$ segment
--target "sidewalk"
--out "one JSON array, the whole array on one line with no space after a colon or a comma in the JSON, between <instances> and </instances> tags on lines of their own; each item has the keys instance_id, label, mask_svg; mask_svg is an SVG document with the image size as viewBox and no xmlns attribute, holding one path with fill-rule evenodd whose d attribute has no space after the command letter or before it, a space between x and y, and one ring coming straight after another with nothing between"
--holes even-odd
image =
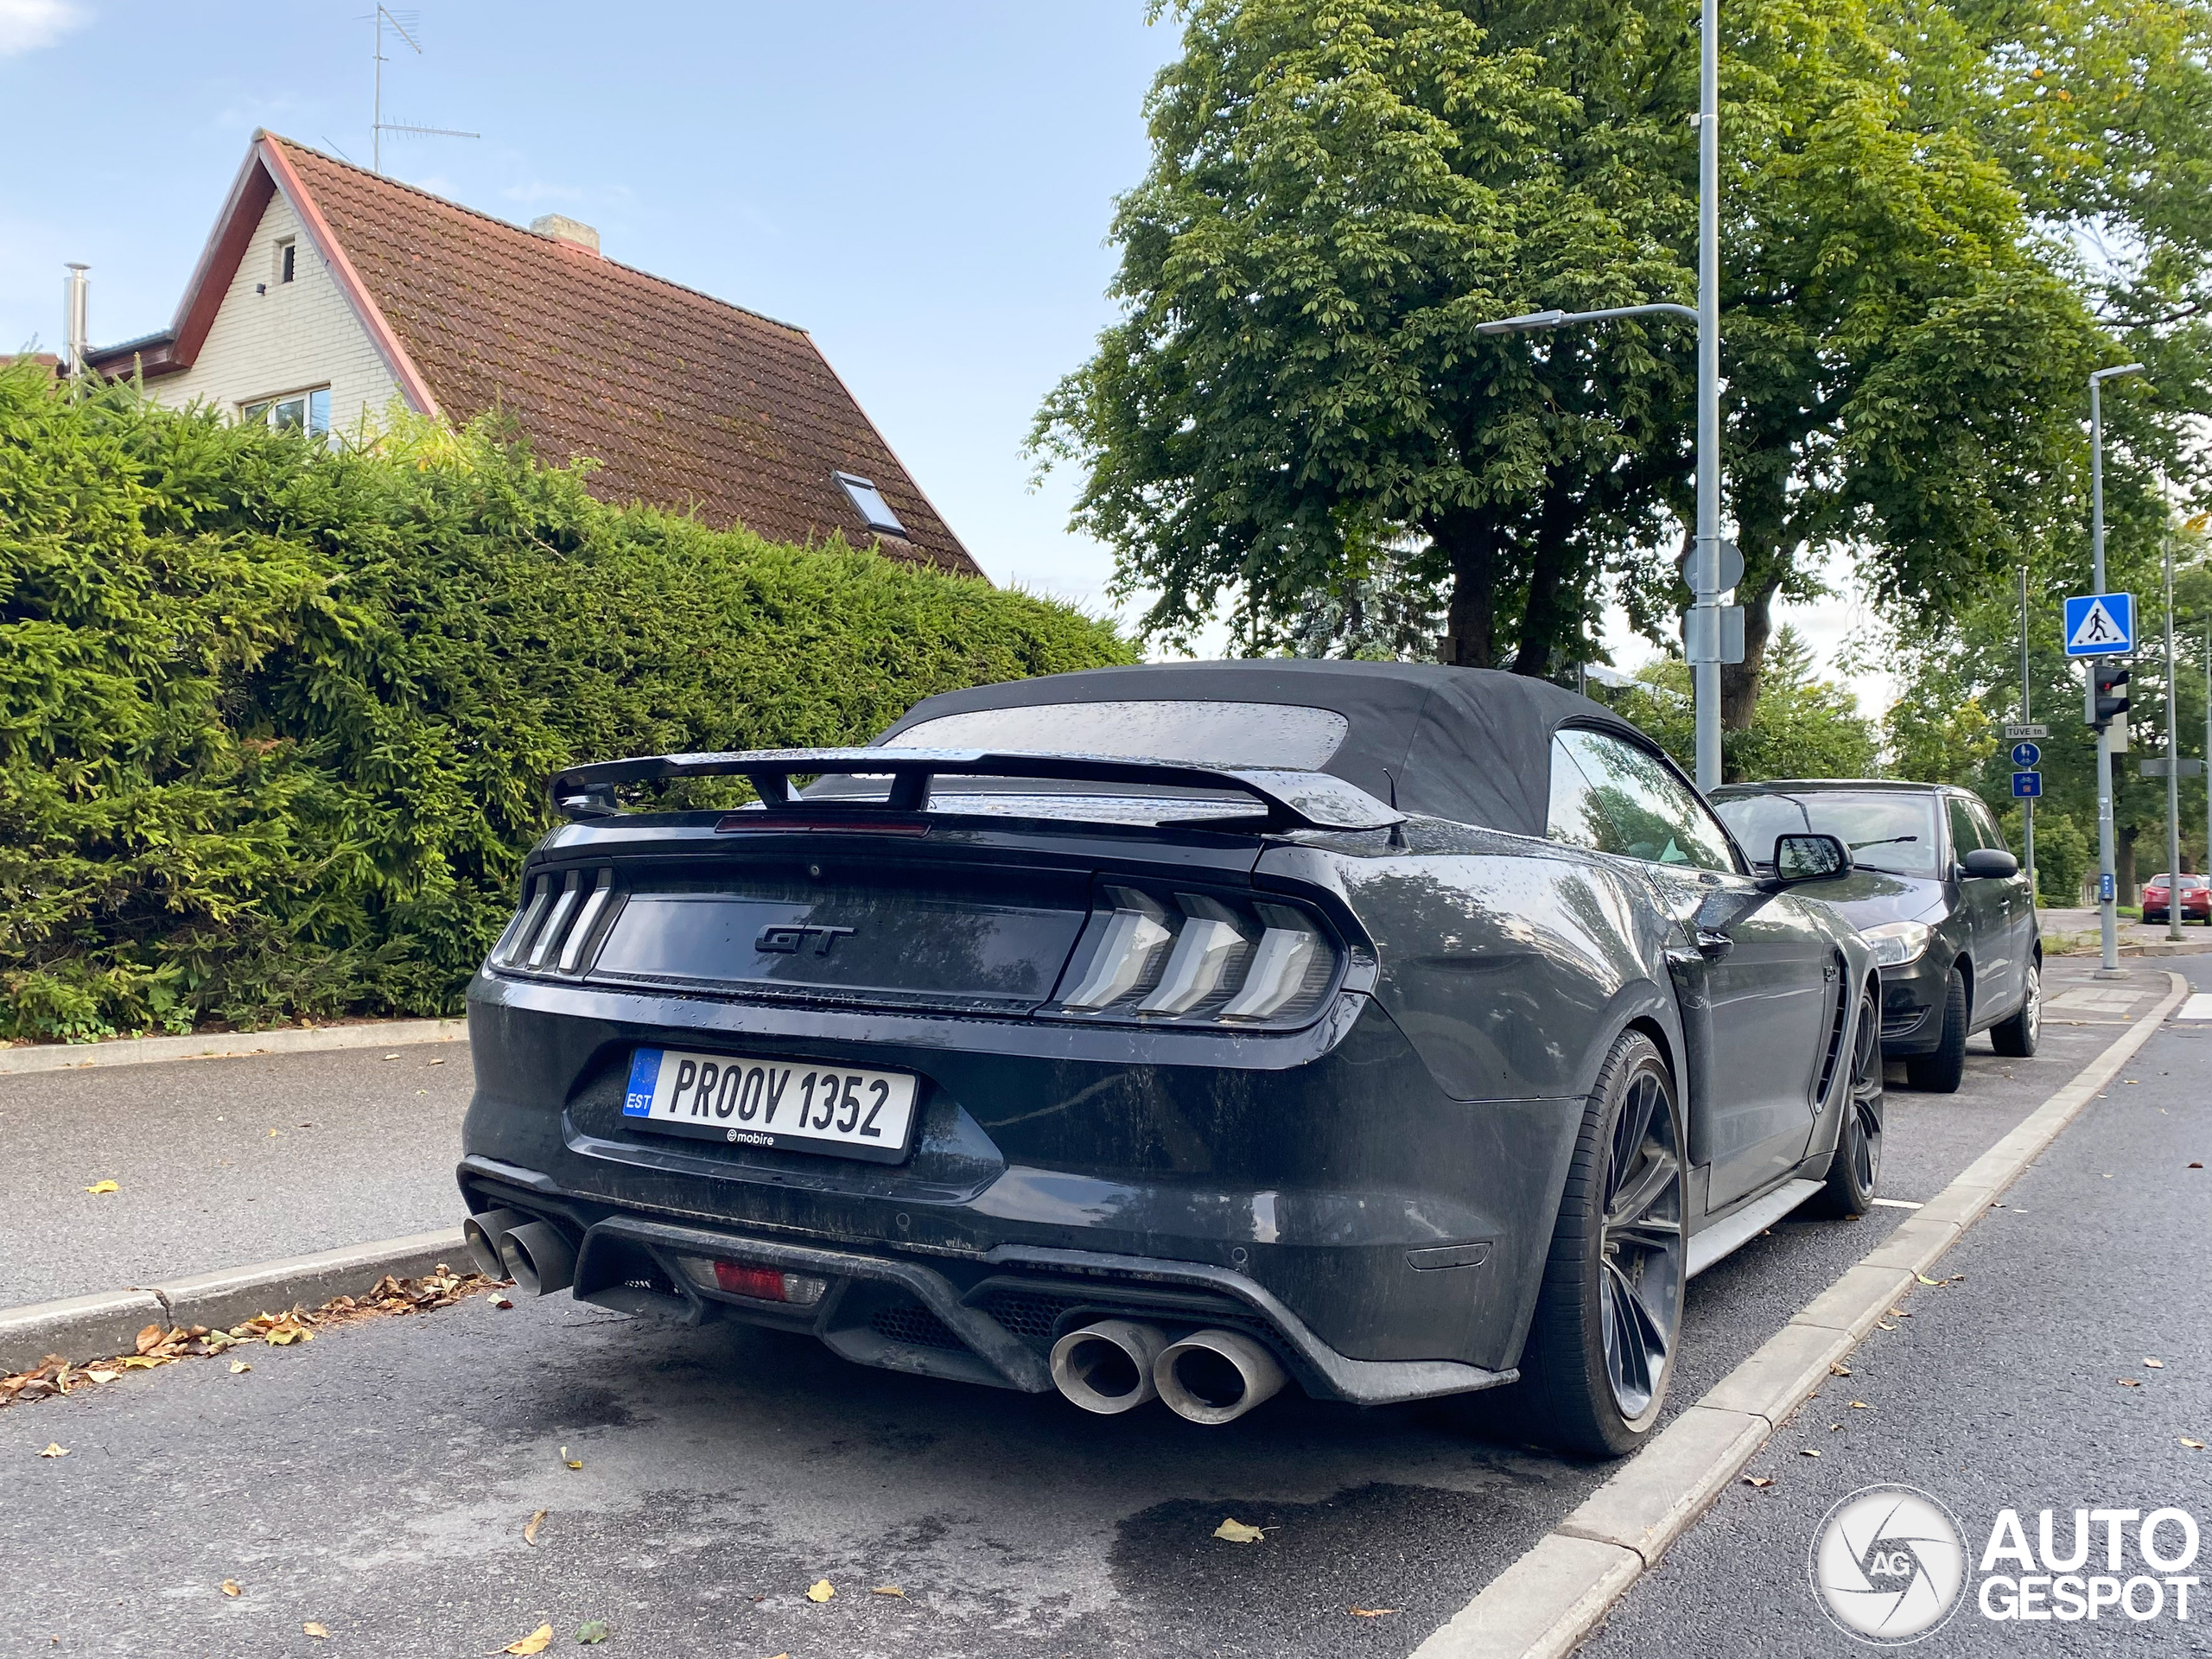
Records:
<instances>
[{"instance_id":1,"label":"sidewalk","mask_svg":"<svg viewBox=\"0 0 2212 1659\"><path fill-rule=\"evenodd\" d=\"M2120 918L2116 934L2121 951L2130 956L2150 957L2212 953L2212 927L2202 923L2184 923L2182 941L2169 941L2167 925L2163 921L2146 924ZM2095 908L2051 907L2037 909L2037 917L2047 954L2095 955L2100 948L2100 914Z\"/></svg>"},{"instance_id":2,"label":"sidewalk","mask_svg":"<svg viewBox=\"0 0 2212 1659\"><path fill-rule=\"evenodd\" d=\"M323 1052L172 1062L0 1077L0 1140L10 1151L0 1166L0 1308L113 1289L452 1226L461 1211L453 1177L473 1076L467 1044L442 1042ZM118 1190L98 1195L86 1189L111 1179Z\"/></svg>"}]
</instances>

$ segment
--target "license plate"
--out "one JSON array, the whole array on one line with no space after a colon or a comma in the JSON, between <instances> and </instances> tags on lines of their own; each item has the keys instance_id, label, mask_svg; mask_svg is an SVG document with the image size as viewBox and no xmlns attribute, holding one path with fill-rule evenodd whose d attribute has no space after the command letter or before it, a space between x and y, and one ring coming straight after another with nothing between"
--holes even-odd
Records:
<instances>
[{"instance_id":1,"label":"license plate","mask_svg":"<svg viewBox=\"0 0 2212 1659\"><path fill-rule=\"evenodd\" d=\"M645 1048L634 1052L622 1114L636 1128L751 1147L817 1153L885 1162L899 1161L905 1156L918 1084L912 1075L810 1063Z\"/></svg>"}]
</instances>

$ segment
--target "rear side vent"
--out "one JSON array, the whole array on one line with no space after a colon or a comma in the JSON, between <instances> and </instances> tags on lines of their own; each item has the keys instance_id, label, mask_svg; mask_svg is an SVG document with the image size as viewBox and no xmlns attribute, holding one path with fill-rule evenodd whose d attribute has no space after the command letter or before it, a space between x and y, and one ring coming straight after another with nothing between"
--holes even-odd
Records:
<instances>
[{"instance_id":1,"label":"rear side vent","mask_svg":"<svg viewBox=\"0 0 2212 1659\"><path fill-rule=\"evenodd\" d=\"M1843 1039L1853 1005L1853 988L1847 964L1839 963L1836 970L1838 992L1822 1064L1812 1100L1815 1109L1827 1100L1842 1053Z\"/></svg>"},{"instance_id":2,"label":"rear side vent","mask_svg":"<svg viewBox=\"0 0 2212 1659\"><path fill-rule=\"evenodd\" d=\"M584 965L596 931L613 897L613 870L548 871L533 877L523 904L490 956L488 965L512 972L574 975Z\"/></svg>"}]
</instances>

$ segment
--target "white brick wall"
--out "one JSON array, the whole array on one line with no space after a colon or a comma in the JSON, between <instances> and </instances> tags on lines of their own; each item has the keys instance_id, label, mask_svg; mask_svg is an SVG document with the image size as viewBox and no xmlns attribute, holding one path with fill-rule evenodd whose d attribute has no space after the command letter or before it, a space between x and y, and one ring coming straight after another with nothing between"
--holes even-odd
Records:
<instances>
[{"instance_id":1,"label":"white brick wall","mask_svg":"<svg viewBox=\"0 0 2212 1659\"><path fill-rule=\"evenodd\" d=\"M327 385L331 390L331 428L343 435L378 425L397 388L391 373L308 238L302 235L292 207L280 190L271 199L191 369L148 382L149 394L176 407L199 399L215 403L233 416L245 403ZM280 284L276 245L285 237L296 238L294 282Z\"/></svg>"}]
</instances>

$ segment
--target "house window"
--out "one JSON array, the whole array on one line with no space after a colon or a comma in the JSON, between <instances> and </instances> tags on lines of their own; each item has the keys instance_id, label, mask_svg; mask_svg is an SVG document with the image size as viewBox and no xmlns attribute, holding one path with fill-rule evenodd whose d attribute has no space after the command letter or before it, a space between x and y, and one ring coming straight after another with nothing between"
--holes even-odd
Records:
<instances>
[{"instance_id":1,"label":"house window","mask_svg":"<svg viewBox=\"0 0 2212 1659\"><path fill-rule=\"evenodd\" d=\"M873 483L865 478L839 472L833 474L854 506L861 514L870 529L904 538L907 534L899 520Z\"/></svg>"},{"instance_id":2,"label":"house window","mask_svg":"<svg viewBox=\"0 0 2212 1659\"><path fill-rule=\"evenodd\" d=\"M243 420L264 422L276 430L301 432L311 435L323 435L330 430L330 389L323 387L243 404L240 413Z\"/></svg>"},{"instance_id":3,"label":"house window","mask_svg":"<svg viewBox=\"0 0 2212 1659\"><path fill-rule=\"evenodd\" d=\"M278 284L290 283L295 279L296 245L295 238L282 238L276 243L274 276Z\"/></svg>"}]
</instances>

